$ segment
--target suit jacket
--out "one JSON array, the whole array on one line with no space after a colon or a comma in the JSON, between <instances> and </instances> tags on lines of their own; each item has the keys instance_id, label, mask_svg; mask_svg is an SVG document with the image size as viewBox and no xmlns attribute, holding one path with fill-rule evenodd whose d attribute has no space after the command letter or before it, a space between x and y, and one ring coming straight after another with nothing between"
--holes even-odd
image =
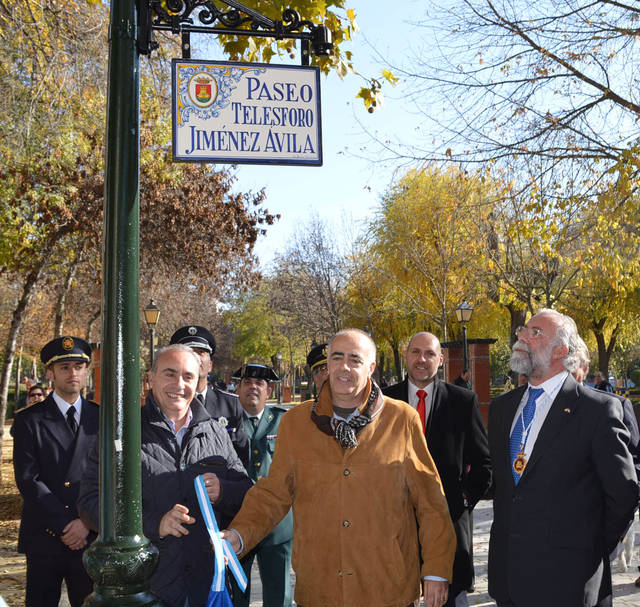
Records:
<instances>
[{"instance_id":1,"label":"suit jacket","mask_svg":"<svg viewBox=\"0 0 640 607\"><path fill-rule=\"evenodd\" d=\"M629 434L623 423L620 403L612 395L580 385L569 375L558 392L539 433L526 468L517 487L513 481L509 451L509 437L513 420L526 388L522 386L491 401L489 421L489 441L495 481L494 514L489 553L489 594L499 601L511 600L520 607L592 607L612 591L607 559L624 531L638 502L637 478L627 446Z\"/></svg>"},{"instance_id":2,"label":"suit jacket","mask_svg":"<svg viewBox=\"0 0 640 607\"><path fill-rule=\"evenodd\" d=\"M470 513L477 502L483 498L491 484L491 470L487 436L479 411L476 393L440 380L436 377L432 402L425 433L428 447L439 472L457 537L457 544L454 562L451 592L453 596L472 587L474 576L472 553L472 526ZM408 379L403 382L384 388L383 393L389 397L408 402Z\"/></svg>"},{"instance_id":3,"label":"suit jacket","mask_svg":"<svg viewBox=\"0 0 640 607\"><path fill-rule=\"evenodd\" d=\"M614 393L613 396L621 402L623 410L623 422L629 433L630 438L628 447L633 459L634 465L639 481L640 488L640 433L637 420L633 406L630 400Z\"/></svg>"},{"instance_id":4,"label":"suit jacket","mask_svg":"<svg viewBox=\"0 0 640 607\"><path fill-rule=\"evenodd\" d=\"M226 429L233 444L235 450L243 465L247 468L249 463L249 441L243 425L244 412L237 396L233 394L208 386L206 391L205 408L211 417L219 422Z\"/></svg>"},{"instance_id":5,"label":"suit jacket","mask_svg":"<svg viewBox=\"0 0 640 607\"><path fill-rule=\"evenodd\" d=\"M285 408L274 406L267 406L254 433L253 425L245 416L244 421L244 427L250 441L250 458L248 473L251 479L256 483L259 478L268 476L276 445L277 434L282 416L287 412ZM291 509L278 525L260 542L260 546L276 545L291 541L293 533L293 519Z\"/></svg>"},{"instance_id":6,"label":"suit jacket","mask_svg":"<svg viewBox=\"0 0 640 607\"><path fill-rule=\"evenodd\" d=\"M13 461L16 483L24 501L19 534L18 549L20 553L68 556L78 553L68 549L61 540L62 531L67 524L78 517L76 505L80 483L89 452L98 433L99 417L99 407L95 402L82 399L80 422L75 439L51 394L50 394L45 400L25 409L16 415L11 432L14 439ZM96 536L92 532L87 539L89 544Z\"/></svg>"}]
</instances>

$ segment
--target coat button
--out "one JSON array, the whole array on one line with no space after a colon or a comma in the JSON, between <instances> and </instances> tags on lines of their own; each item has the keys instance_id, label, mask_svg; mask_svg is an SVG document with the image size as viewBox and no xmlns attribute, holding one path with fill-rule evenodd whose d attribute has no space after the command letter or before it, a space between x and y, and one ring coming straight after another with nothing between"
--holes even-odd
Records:
<instances>
[{"instance_id":1,"label":"coat button","mask_svg":"<svg viewBox=\"0 0 640 607\"><path fill-rule=\"evenodd\" d=\"M346 476L349 476L351 473L349 469L345 469L343 473L345 477Z\"/></svg>"},{"instance_id":2,"label":"coat button","mask_svg":"<svg viewBox=\"0 0 640 607\"><path fill-rule=\"evenodd\" d=\"M343 522L343 527L350 527L351 524L350 521L346 520L344 521Z\"/></svg>"},{"instance_id":3,"label":"coat button","mask_svg":"<svg viewBox=\"0 0 640 607\"><path fill-rule=\"evenodd\" d=\"M63 506L66 508L64 509L69 509L69 506L67 505Z\"/></svg>"},{"instance_id":4,"label":"coat button","mask_svg":"<svg viewBox=\"0 0 640 607\"><path fill-rule=\"evenodd\" d=\"M70 483L69 481L65 481L64 483L64 487L68 487L66 488L70 487Z\"/></svg>"},{"instance_id":5,"label":"coat button","mask_svg":"<svg viewBox=\"0 0 640 607\"><path fill-rule=\"evenodd\" d=\"M260 467L261 463L262 462L255 462L255 466L258 467Z\"/></svg>"},{"instance_id":6,"label":"coat button","mask_svg":"<svg viewBox=\"0 0 640 607\"><path fill-rule=\"evenodd\" d=\"M257 455L259 454L259 450L258 449L254 449L253 452L256 456Z\"/></svg>"}]
</instances>

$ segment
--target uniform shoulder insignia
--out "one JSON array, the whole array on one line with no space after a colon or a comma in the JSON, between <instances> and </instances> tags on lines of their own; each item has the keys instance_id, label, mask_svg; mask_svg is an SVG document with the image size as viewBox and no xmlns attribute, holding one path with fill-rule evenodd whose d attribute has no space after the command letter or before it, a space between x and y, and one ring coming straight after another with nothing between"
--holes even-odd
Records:
<instances>
[{"instance_id":1,"label":"uniform shoulder insignia","mask_svg":"<svg viewBox=\"0 0 640 607\"><path fill-rule=\"evenodd\" d=\"M277 412L281 414L282 414L286 413L289 409L286 407L281 406L277 405L271 405L269 406L272 412Z\"/></svg>"},{"instance_id":2,"label":"uniform shoulder insignia","mask_svg":"<svg viewBox=\"0 0 640 607\"><path fill-rule=\"evenodd\" d=\"M45 405L46 399L44 401L40 401L36 403L29 405L27 405L19 409L14 411L14 416L17 414L23 414L27 411L32 412L37 410L43 406Z\"/></svg>"},{"instance_id":3,"label":"uniform shoulder insignia","mask_svg":"<svg viewBox=\"0 0 640 607\"><path fill-rule=\"evenodd\" d=\"M238 398L238 395L235 393L229 392L216 387L214 390L215 391L219 393L227 396L231 396L237 398Z\"/></svg>"}]
</instances>

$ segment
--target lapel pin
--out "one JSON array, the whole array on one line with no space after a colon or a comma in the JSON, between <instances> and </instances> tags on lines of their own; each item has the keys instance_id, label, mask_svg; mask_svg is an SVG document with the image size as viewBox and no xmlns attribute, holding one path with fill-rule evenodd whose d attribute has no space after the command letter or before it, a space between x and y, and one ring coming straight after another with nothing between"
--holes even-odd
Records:
<instances>
[{"instance_id":1,"label":"lapel pin","mask_svg":"<svg viewBox=\"0 0 640 607\"><path fill-rule=\"evenodd\" d=\"M571 409L567 408L565 408L564 411L564 413L570 413L571 411Z\"/></svg>"}]
</instances>

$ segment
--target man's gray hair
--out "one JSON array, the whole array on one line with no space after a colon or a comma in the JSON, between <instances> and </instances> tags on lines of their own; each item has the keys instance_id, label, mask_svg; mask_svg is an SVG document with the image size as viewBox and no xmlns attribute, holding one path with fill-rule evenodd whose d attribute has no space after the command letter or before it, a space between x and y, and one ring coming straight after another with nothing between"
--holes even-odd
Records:
<instances>
[{"instance_id":1,"label":"man's gray hair","mask_svg":"<svg viewBox=\"0 0 640 607\"><path fill-rule=\"evenodd\" d=\"M328 346L329 356L331 351L331 347L334 340L339 337L350 334L354 334L362 336L366 338L371 346L371 350L372 358L370 362L377 362L377 348L375 343L370 335L366 332L360 329L354 328L348 328L342 330L338 332L328 341Z\"/></svg>"},{"instance_id":2,"label":"man's gray hair","mask_svg":"<svg viewBox=\"0 0 640 607\"><path fill-rule=\"evenodd\" d=\"M185 352L191 354L196 362L199 369L202 364L200 358L192 348L183 344L172 344L163 347L156 353L154 359L152 368L152 372L156 374L158 366L158 361L163 354L174 351L177 352Z\"/></svg>"},{"instance_id":3,"label":"man's gray hair","mask_svg":"<svg viewBox=\"0 0 640 607\"><path fill-rule=\"evenodd\" d=\"M568 352L562 360L564 368L571 373L577 370L580 365L580 360L578 352L579 337L576 323L571 317L552 309L542 309L536 312L536 315L544 314L554 316L558 325L555 336L551 342L554 347L558 345L567 347Z\"/></svg>"},{"instance_id":4,"label":"man's gray hair","mask_svg":"<svg viewBox=\"0 0 640 607\"><path fill-rule=\"evenodd\" d=\"M590 356L588 348L582 338L578 337L577 342L576 356L578 357L578 366L584 369L588 370L590 363Z\"/></svg>"}]
</instances>

